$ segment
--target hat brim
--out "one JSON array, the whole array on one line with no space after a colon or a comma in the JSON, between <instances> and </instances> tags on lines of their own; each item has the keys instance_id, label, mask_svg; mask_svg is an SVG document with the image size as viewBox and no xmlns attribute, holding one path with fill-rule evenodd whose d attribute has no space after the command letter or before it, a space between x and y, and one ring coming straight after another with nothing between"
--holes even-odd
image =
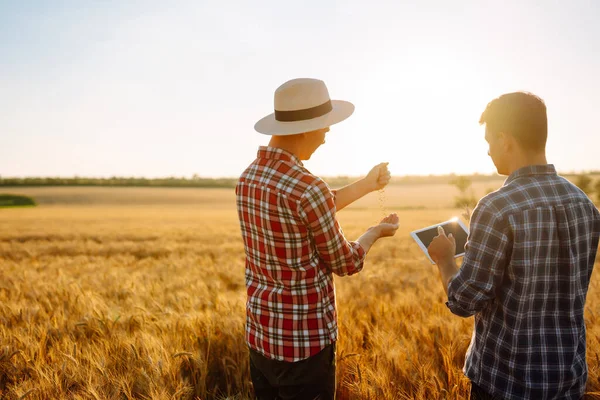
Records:
<instances>
[{"instance_id":1,"label":"hat brim","mask_svg":"<svg viewBox=\"0 0 600 400\"><path fill-rule=\"evenodd\" d=\"M332 111L320 117L301 121L286 122L276 121L274 113L267 116L258 121L254 127L257 132L267 135L273 135L281 136L298 134L323 129L347 119L354 111L354 105L350 102L339 100L331 100L332 106Z\"/></svg>"}]
</instances>

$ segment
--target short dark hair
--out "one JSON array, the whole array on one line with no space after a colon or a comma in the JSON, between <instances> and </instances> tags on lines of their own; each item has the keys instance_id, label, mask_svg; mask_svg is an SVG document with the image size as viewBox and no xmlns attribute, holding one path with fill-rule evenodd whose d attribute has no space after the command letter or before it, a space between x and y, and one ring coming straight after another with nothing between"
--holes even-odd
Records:
<instances>
[{"instance_id":1,"label":"short dark hair","mask_svg":"<svg viewBox=\"0 0 600 400\"><path fill-rule=\"evenodd\" d=\"M480 124L486 124L488 130L493 133L504 132L513 136L523 149L533 151L544 151L547 139L547 115L546 106L543 100L534 94L526 92L515 92L502 95L488 103L487 107L482 114L479 121Z\"/></svg>"}]
</instances>

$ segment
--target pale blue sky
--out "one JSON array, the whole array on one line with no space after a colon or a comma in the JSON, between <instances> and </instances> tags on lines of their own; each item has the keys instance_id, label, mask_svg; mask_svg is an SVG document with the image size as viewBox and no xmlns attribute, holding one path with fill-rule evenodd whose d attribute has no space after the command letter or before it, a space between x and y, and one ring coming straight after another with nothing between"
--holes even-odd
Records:
<instances>
[{"instance_id":1,"label":"pale blue sky","mask_svg":"<svg viewBox=\"0 0 600 400\"><path fill-rule=\"evenodd\" d=\"M505 92L528 89L546 100L549 117L548 158L562 171L600 170L600 131L597 120L600 115L600 0L558 1L322 1L136 1L130 0L16 1L0 0L0 176L192 176L238 176L269 138L253 131L254 122L272 111L273 90L286 80L298 77L315 77L326 81L332 98L353 101L357 110L350 119L332 128L326 143L305 165L315 173L326 175L361 175L379 161L388 161L394 175L493 172L478 118L488 101Z\"/></svg>"}]
</instances>

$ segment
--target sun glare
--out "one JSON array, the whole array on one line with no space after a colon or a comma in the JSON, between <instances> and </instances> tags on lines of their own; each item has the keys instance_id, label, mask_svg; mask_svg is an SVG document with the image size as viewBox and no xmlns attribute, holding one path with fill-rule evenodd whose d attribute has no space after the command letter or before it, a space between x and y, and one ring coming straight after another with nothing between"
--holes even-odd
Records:
<instances>
[{"instance_id":1,"label":"sun glare","mask_svg":"<svg viewBox=\"0 0 600 400\"><path fill-rule=\"evenodd\" d=\"M344 174L361 174L377 162L388 161L393 175L428 175L488 173L494 172L492 161L488 157L483 128L478 124L479 117L488 101L498 95L494 89L486 86L482 79L473 79L478 73L449 54L435 55L424 53L419 58L408 63L404 60L392 60L377 66L369 80L369 88L363 93L357 93L356 103L357 107L355 115L340 128L342 135L330 134L327 141L333 145L327 149L329 162L337 154L354 154L353 171ZM348 165L340 160L339 165Z\"/></svg>"}]
</instances>

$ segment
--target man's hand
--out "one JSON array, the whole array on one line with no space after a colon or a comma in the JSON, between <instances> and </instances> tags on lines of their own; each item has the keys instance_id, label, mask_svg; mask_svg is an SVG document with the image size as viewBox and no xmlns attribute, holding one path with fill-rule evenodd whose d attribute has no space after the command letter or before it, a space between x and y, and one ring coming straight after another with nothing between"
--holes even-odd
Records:
<instances>
[{"instance_id":1,"label":"man's hand","mask_svg":"<svg viewBox=\"0 0 600 400\"><path fill-rule=\"evenodd\" d=\"M368 253L373 244L380 238L394 236L399 226L399 220L398 216L394 213L389 215L381 220L379 224L374 226L370 228L360 237L357 240L364 249L366 253Z\"/></svg>"},{"instance_id":2,"label":"man's hand","mask_svg":"<svg viewBox=\"0 0 600 400\"><path fill-rule=\"evenodd\" d=\"M388 169L388 164L390 163L384 162L386 163L381 163L372 168L371 170L365 178L367 185L369 191L373 191L383 189L389 182L391 178L391 175Z\"/></svg>"},{"instance_id":3,"label":"man's hand","mask_svg":"<svg viewBox=\"0 0 600 400\"><path fill-rule=\"evenodd\" d=\"M394 236L399 227L399 218L395 212L382 219L376 227L378 229L380 238Z\"/></svg>"},{"instance_id":4,"label":"man's hand","mask_svg":"<svg viewBox=\"0 0 600 400\"><path fill-rule=\"evenodd\" d=\"M454 260L456 245L455 239L452 234L446 236L444 229L440 226L438 226L438 235L433 239L428 248L429 255L439 268L440 279L445 292L448 293L448 287L449 283L458 272L458 269Z\"/></svg>"},{"instance_id":5,"label":"man's hand","mask_svg":"<svg viewBox=\"0 0 600 400\"><path fill-rule=\"evenodd\" d=\"M456 243L455 239L452 234L447 236L442 226L438 226L438 235L433 239L428 248L429 255L435 263L439 265L444 263L453 262L454 257L456 250Z\"/></svg>"},{"instance_id":6,"label":"man's hand","mask_svg":"<svg viewBox=\"0 0 600 400\"><path fill-rule=\"evenodd\" d=\"M389 183L391 176L387 167L388 163L381 163L373 168L366 177L361 179L338 190L335 197L335 202L337 211L341 210L350 204L371 192L384 188Z\"/></svg>"}]
</instances>

